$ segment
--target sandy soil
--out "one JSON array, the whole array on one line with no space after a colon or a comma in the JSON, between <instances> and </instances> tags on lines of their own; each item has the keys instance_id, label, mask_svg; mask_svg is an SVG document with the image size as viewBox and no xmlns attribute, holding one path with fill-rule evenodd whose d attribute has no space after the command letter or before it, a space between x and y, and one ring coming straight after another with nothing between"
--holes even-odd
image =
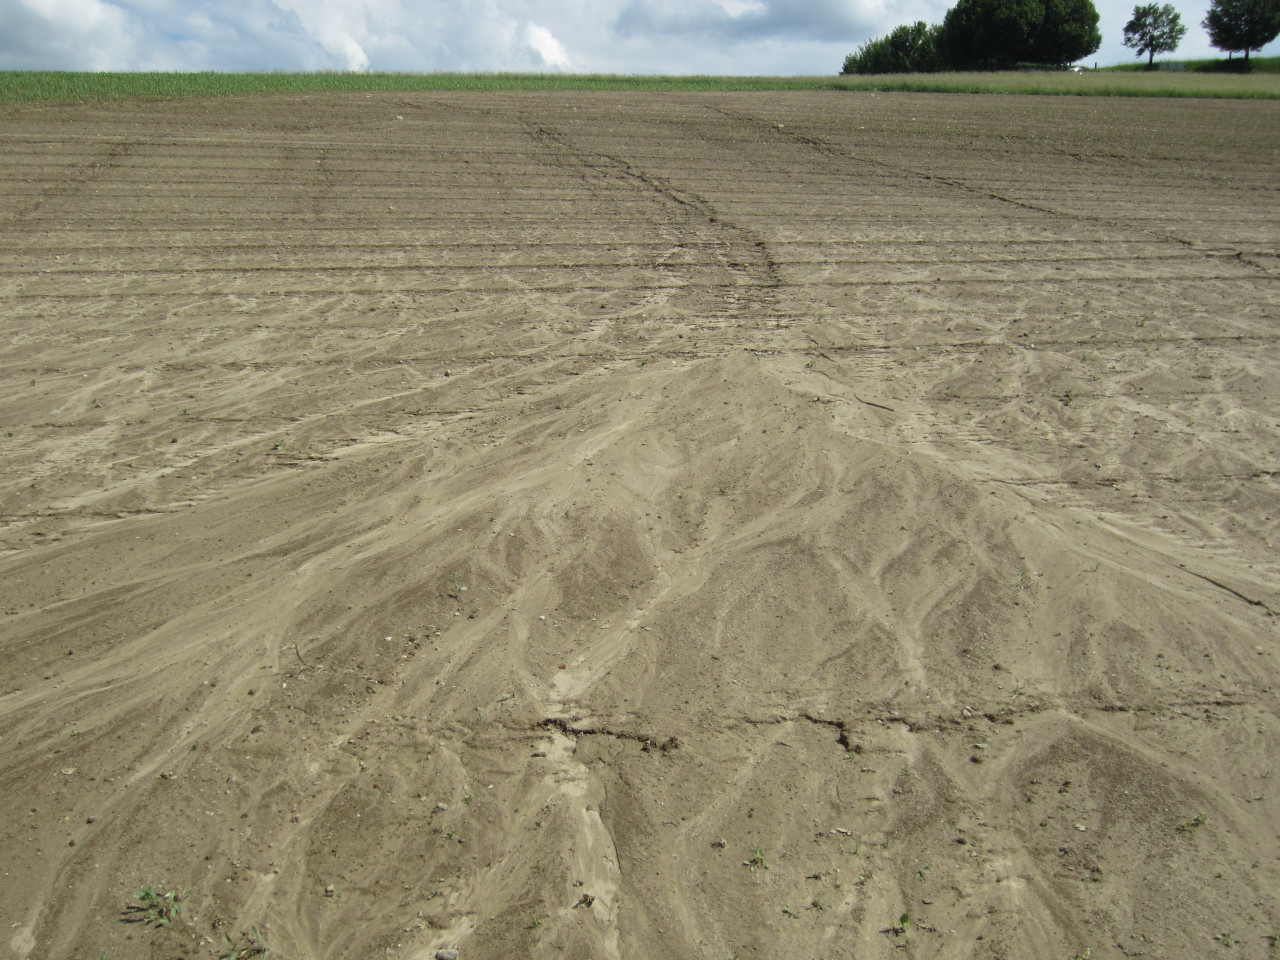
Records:
<instances>
[{"instance_id":1,"label":"sandy soil","mask_svg":"<svg viewBox=\"0 0 1280 960\"><path fill-rule=\"evenodd\" d=\"M1274 957L1280 928L1280 620L1279 104L851 94L582 94L293 97L8 108L0 136L0 650L0 957L148 960L254 955L256 928L272 957L424 960L451 946L471 958L997 958ZM148 922L135 893L182 891L184 912L168 927Z\"/></svg>"}]
</instances>

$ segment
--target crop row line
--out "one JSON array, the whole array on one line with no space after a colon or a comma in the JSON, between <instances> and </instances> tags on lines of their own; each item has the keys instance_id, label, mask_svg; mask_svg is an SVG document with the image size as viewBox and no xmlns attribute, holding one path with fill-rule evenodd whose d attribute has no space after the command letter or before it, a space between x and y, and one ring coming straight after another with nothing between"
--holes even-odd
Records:
<instances>
[{"instance_id":1,"label":"crop row line","mask_svg":"<svg viewBox=\"0 0 1280 960\"><path fill-rule=\"evenodd\" d=\"M347 288L305 287L281 289L230 288L225 290L103 291L94 292L46 291L31 293L20 291L4 295L7 301L56 300L85 300L183 297L188 300L207 300L260 295L283 296L323 295L384 296L400 293L503 293L518 294L541 293L624 292L633 293L694 290L739 293L767 288L789 288L811 290L817 287L832 289L892 288L901 287L990 285L1050 287L1060 285L1076 287L1082 282L1164 286L1181 283L1265 284L1280 283L1280 276L1200 276L1188 279L1184 276L1151 276L1101 275L1088 277L1036 278L994 277L924 278L920 277L874 280L825 280L821 283L747 280L732 284L693 281L677 285L627 283L625 287L597 283L502 285L460 289L455 286L357 287ZM722 264L726 269L744 264Z\"/></svg>"}]
</instances>

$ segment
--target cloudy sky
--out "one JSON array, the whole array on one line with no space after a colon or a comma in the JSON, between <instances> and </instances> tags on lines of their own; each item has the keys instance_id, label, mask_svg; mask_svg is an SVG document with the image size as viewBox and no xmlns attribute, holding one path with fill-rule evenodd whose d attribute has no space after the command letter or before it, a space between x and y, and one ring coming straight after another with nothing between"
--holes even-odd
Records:
<instances>
[{"instance_id":1,"label":"cloudy sky","mask_svg":"<svg viewBox=\"0 0 1280 960\"><path fill-rule=\"evenodd\" d=\"M139 70L208 70L541 71L797 75L838 73L845 55L866 39L913 20L940 21L950 3L946 0L0 0L0 69ZM1123 26L1133 11L1134 0L1097 0L1104 45L1090 60L1104 65L1136 59L1121 43ZM1173 0L1190 32L1177 53L1181 57L1215 56L1200 25L1210 0ZM1280 55L1280 41L1262 52Z\"/></svg>"}]
</instances>

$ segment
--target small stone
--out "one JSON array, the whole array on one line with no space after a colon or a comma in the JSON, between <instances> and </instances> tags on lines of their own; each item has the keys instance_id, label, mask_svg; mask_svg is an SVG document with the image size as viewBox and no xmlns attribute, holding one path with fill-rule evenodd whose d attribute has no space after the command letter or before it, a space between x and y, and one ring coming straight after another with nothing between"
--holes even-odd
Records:
<instances>
[{"instance_id":1,"label":"small stone","mask_svg":"<svg viewBox=\"0 0 1280 960\"><path fill-rule=\"evenodd\" d=\"M1087 827L1083 824L1076 824L1074 828L1081 832L1087 832Z\"/></svg>"},{"instance_id":2,"label":"small stone","mask_svg":"<svg viewBox=\"0 0 1280 960\"><path fill-rule=\"evenodd\" d=\"M459 954L459 950L452 948L439 950L435 954L436 960L458 960Z\"/></svg>"},{"instance_id":3,"label":"small stone","mask_svg":"<svg viewBox=\"0 0 1280 960\"><path fill-rule=\"evenodd\" d=\"M333 897L335 894L335 890L334 885L330 884L325 887L324 893L326 897Z\"/></svg>"},{"instance_id":4,"label":"small stone","mask_svg":"<svg viewBox=\"0 0 1280 960\"><path fill-rule=\"evenodd\" d=\"M437 802L434 807L434 812L445 812L448 808L446 804L442 802Z\"/></svg>"}]
</instances>

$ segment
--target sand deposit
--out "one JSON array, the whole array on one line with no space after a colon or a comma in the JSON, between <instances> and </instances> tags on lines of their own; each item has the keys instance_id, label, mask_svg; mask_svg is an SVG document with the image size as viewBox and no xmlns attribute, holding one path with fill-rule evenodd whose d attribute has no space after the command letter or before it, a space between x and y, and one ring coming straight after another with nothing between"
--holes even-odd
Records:
<instances>
[{"instance_id":1,"label":"sand deposit","mask_svg":"<svg viewBox=\"0 0 1280 960\"><path fill-rule=\"evenodd\" d=\"M282 960L480 958L964 958L1273 957L1280 926L1278 400L1280 106L1275 103L853 94L544 94L331 95L7 108L0 134L0 779L0 957L164 960L257 950ZM181 892L184 911L165 927L138 907L139 889Z\"/></svg>"}]
</instances>

